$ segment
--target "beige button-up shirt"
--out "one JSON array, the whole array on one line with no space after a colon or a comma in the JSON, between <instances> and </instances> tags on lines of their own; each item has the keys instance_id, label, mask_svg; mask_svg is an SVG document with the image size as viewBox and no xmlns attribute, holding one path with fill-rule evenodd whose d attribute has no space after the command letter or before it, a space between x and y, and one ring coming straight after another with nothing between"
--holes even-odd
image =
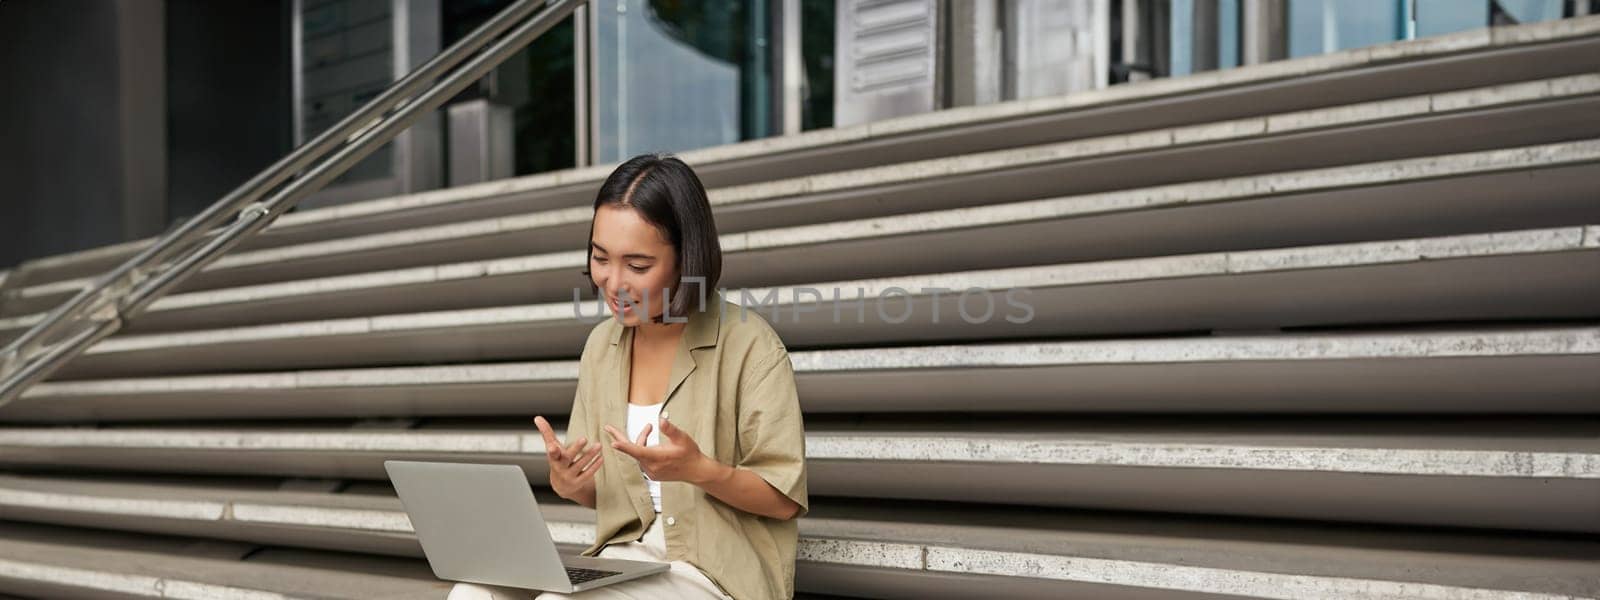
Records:
<instances>
[{"instance_id":1,"label":"beige button-up shirt","mask_svg":"<svg viewBox=\"0 0 1600 600\"><path fill-rule=\"evenodd\" d=\"M661 482L661 506L668 560L684 560L698 567L725 592L737 600L792 598L798 517L808 512L803 422L791 362L784 344L756 308L746 309L717 293L707 299L704 311L691 311L672 370L661 415L692 436L704 454L724 464L754 472L802 507L795 519L778 520L742 511L684 481ZM605 463L596 475L596 541L582 554L595 557L606 545L640 540L657 514L637 460L611 447L604 423L627 432L627 411L633 329L609 318L594 327L582 352L578 386L565 440L581 436L604 442Z\"/></svg>"}]
</instances>

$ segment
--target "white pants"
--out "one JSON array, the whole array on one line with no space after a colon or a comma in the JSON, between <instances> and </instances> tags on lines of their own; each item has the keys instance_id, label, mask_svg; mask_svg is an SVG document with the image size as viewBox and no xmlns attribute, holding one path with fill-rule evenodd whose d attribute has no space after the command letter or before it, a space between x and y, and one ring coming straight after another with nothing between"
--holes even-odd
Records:
<instances>
[{"instance_id":1,"label":"white pants","mask_svg":"<svg viewBox=\"0 0 1600 600\"><path fill-rule=\"evenodd\" d=\"M670 561L670 571L582 592L567 594L555 592L538 592L528 589L459 582L452 589L447 600L565 600L653 600L667 598L733 600L729 595L724 594L696 567L684 560ZM642 541L611 545L600 551L600 557L660 562L667 562L662 520L659 516L646 531Z\"/></svg>"}]
</instances>

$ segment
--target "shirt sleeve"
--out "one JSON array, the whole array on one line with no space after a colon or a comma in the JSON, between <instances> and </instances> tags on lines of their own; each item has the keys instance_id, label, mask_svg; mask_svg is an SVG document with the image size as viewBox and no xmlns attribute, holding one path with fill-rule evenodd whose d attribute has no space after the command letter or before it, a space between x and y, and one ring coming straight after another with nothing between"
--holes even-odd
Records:
<instances>
[{"instance_id":1,"label":"shirt sleeve","mask_svg":"<svg viewBox=\"0 0 1600 600\"><path fill-rule=\"evenodd\" d=\"M565 447L580 437L586 437L592 441L596 440L591 429L591 422L586 387L589 383L588 371L589 353L587 346L580 360L580 373L574 396L573 403L569 412L565 436L559 440ZM597 509L593 543L579 553L585 556L597 556L604 545L600 534L601 520L598 513L600 498L599 479L597 474L596 480L596 497Z\"/></svg>"},{"instance_id":2,"label":"shirt sleeve","mask_svg":"<svg viewBox=\"0 0 1600 600\"><path fill-rule=\"evenodd\" d=\"M585 437L592 441L603 441L596 435L598 426L591 421L588 395L586 391L593 382L594 377L592 371L595 367L596 357L595 342L607 333L602 324L591 331L579 358L579 373L572 406L568 414L566 434L560 441L565 445L569 445L579 437Z\"/></svg>"},{"instance_id":3,"label":"shirt sleeve","mask_svg":"<svg viewBox=\"0 0 1600 600\"><path fill-rule=\"evenodd\" d=\"M580 437L584 437L591 441L596 440L590 429L590 422L588 404L584 390L584 382L580 382L575 392L572 406L570 410L565 437L560 440L563 445L570 445Z\"/></svg>"},{"instance_id":4,"label":"shirt sleeve","mask_svg":"<svg viewBox=\"0 0 1600 600\"><path fill-rule=\"evenodd\" d=\"M799 505L800 509L794 518L802 517L809 511L805 459L805 442L803 421L790 356L780 347L775 353L758 362L741 378L738 413L740 450L736 467L755 472L776 489Z\"/></svg>"}]
</instances>

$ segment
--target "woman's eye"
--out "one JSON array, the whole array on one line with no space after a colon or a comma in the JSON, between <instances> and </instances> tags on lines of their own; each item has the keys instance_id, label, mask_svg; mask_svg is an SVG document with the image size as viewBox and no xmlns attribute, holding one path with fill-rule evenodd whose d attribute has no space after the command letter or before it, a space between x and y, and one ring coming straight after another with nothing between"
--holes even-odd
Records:
<instances>
[{"instance_id":1,"label":"woman's eye","mask_svg":"<svg viewBox=\"0 0 1600 600\"><path fill-rule=\"evenodd\" d=\"M596 256L595 256L591 258L596 262L602 264L606 263L606 259L602 257Z\"/></svg>"},{"instance_id":2,"label":"woman's eye","mask_svg":"<svg viewBox=\"0 0 1600 600\"><path fill-rule=\"evenodd\" d=\"M632 270L638 273L643 273L645 272L650 268L647 266L629 265Z\"/></svg>"}]
</instances>

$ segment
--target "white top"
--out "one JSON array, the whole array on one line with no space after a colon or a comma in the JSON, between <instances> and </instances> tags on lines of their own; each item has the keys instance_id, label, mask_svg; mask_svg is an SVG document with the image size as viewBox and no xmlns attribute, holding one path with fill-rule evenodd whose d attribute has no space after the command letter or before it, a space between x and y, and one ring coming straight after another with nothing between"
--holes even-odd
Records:
<instances>
[{"instance_id":1,"label":"white top","mask_svg":"<svg viewBox=\"0 0 1600 600\"><path fill-rule=\"evenodd\" d=\"M628 404L627 436L630 441L636 442L639 434L644 428L646 424L653 424L645 445L650 446L657 445L659 438L659 415L664 402L648 405ZM657 513L661 512L661 492L660 483L643 474L642 467L641 472L647 484L654 505L654 509Z\"/></svg>"}]
</instances>

